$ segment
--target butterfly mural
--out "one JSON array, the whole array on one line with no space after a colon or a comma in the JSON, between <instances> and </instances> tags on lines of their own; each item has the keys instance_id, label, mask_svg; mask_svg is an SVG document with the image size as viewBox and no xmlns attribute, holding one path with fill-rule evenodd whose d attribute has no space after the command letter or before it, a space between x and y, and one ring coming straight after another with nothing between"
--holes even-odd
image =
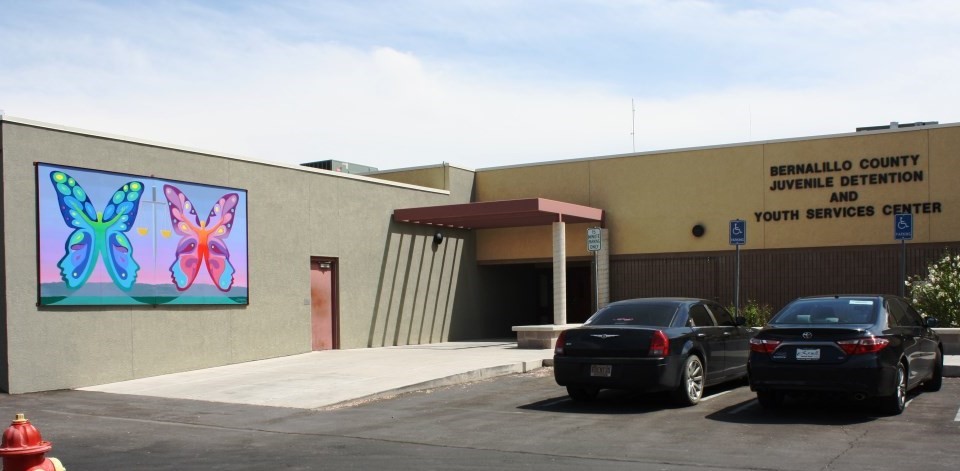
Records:
<instances>
[{"instance_id":1,"label":"butterfly mural","mask_svg":"<svg viewBox=\"0 0 960 471\"><path fill-rule=\"evenodd\" d=\"M53 171L48 175L55 189L61 215L68 227L74 228L64 244L66 253L58 264L63 280L69 288L75 289L84 285L93 272L100 254L102 254L107 272L115 284L123 290L130 290L135 283L139 266L133 258L133 246L125 234L133 227L137 214L140 200L143 194L144 185L138 181L129 181L114 192L101 213L96 211L84 189L73 177L62 171Z\"/></svg>"},{"instance_id":2,"label":"butterfly mural","mask_svg":"<svg viewBox=\"0 0 960 471\"><path fill-rule=\"evenodd\" d=\"M230 254L225 242L233 227L239 197L237 193L228 193L219 198L210 211L205 220L201 221L193 204L181 190L174 186L165 184L162 190L168 202L169 214L174 232L182 237L176 246L175 260L169 268L172 280L179 291L184 291L190 288L199 273L201 266L205 264L208 273L217 288L225 292L230 290L234 282L235 269L230 262Z\"/></svg>"}]
</instances>

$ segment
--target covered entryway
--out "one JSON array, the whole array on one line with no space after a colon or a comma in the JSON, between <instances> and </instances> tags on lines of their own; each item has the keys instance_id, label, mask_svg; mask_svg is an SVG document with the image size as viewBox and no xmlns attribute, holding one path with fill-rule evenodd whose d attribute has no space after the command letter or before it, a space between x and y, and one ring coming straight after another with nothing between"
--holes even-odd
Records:
<instances>
[{"instance_id":1,"label":"covered entryway","mask_svg":"<svg viewBox=\"0 0 960 471\"><path fill-rule=\"evenodd\" d=\"M541 198L528 199L482 202L395 210L393 219L398 222L467 229L483 229L546 225L551 225L553 233L552 253L553 263L551 271L553 323L549 329L540 328L519 330L517 325L513 330L519 333L523 330L549 332L545 335L536 334L537 340L526 345L523 341L526 335L520 335L520 346L543 348L568 322L568 291L565 223L598 223L603 227L605 212L601 209ZM605 243L599 254L600 269L598 269L600 290L599 305L605 305L609 298L608 282L609 244ZM603 229L603 236L607 241L607 230ZM577 280L581 280L581 273L577 270Z\"/></svg>"},{"instance_id":2,"label":"covered entryway","mask_svg":"<svg viewBox=\"0 0 960 471\"><path fill-rule=\"evenodd\" d=\"M311 338L312 350L326 350L339 348L337 288L337 260L332 258L312 258L310 273L311 295Z\"/></svg>"}]
</instances>

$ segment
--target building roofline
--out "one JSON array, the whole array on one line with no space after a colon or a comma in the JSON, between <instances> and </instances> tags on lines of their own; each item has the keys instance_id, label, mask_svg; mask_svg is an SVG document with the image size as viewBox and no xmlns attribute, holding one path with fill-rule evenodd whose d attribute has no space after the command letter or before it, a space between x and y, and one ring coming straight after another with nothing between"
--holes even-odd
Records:
<instances>
[{"instance_id":1,"label":"building roofline","mask_svg":"<svg viewBox=\"0 0 960 471\"><path fill-rule=\"evenodd\" d=\"M444 162L439 164L431 164L419 166L384 169L379 169L373 172L364 173L364 175L374 175L386 173L391 173L411 171L422 170L443 167L455 168L458 169L471 172L476 172L475 169L460 165L448 162Z\"/></svg>"},{"instance_id":2,"label":"building roofline","mask_svg":"<svg viewBox=\"0 0 960 471\"><path fill-rule=\"evenodd\" d=\"M914 127L904 127L898 128L822 135L743 142L726 144L678 148L587 157L564 159L503 166L480 168L476 170L477 173L485 171L501 170L547 165L551 165L624 158L646 156L716 149L723 149L793 142L881 134L904 132L919 132L942 128L959 127L960 123L944 123L946 124L929 125Z\"/></svg>"},{"instance_id":3,"label":"building roofline","mask_svg":"<svg viewBox=\"0 0 960 471\"><path fill-rule=\"evenodd\" d=\"M367 182L381 185L408 189L433 193L449 195L451 191L379 179L372 177L325 170L294 164L288 164L257 159L239 155L211 151L138 138L78 128L0 114L0 122L6 122L26 126L91 137L129 143L190 153L275 167Z\"/></svg>"}]
</instances>

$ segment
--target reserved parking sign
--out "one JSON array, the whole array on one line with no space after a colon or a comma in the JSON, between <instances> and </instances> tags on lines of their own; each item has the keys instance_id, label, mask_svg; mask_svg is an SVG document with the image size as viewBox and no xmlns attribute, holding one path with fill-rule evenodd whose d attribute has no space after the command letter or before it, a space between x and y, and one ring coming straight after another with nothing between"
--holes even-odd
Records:
<instances>
[{"instance_id":1,"label":"reserved parking sign","mask_svg":"<svg viewBox=\"0 0 960 471\"><path fill-rule=\"evenodd\" d=\"M913 214L894 214L894 232L895 240L913 240Z\"/></svg>"},{"instance_id":2,"label":"reserved parking sign","mask_svg":"<svg viewBox=\"0 0 960 471\"><path fill-rule=\"evenodd\" d=\"M731 220L729 228L729 241L730 245L744 245L746 241L746 221L737 219L738 220Z\"/></svg>"}]
</instances>

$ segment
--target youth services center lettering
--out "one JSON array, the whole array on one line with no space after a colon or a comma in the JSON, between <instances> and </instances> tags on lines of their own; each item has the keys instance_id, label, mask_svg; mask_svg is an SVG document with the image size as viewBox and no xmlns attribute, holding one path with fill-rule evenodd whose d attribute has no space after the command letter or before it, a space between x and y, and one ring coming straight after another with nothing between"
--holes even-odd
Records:
<instances>
[{"instance_id":1,"label":"youth services center lettering","mask_svg":"<svg viewBox=\"0 0 960 471\"><path fill-rule=\"evenodd\" d=\"M900 213L919 214L943 213L943 204L937 201L905 202L893 202L882 205L879 209L872 205L844 204L857 202L860 198L859 189L867 189L882 185L921 183L925 181L925 173L919 166L921 156L917 154L877 157L866 157L856 160L838 160L807 163L799 163L770 166L770 192L802 190L833 189L827 202L840 205L801 209L793 209L753 212L757 222L771 222L807 219L824 219L870 217L880 214L887 216Z\"/></svg>"}]
</instances>

